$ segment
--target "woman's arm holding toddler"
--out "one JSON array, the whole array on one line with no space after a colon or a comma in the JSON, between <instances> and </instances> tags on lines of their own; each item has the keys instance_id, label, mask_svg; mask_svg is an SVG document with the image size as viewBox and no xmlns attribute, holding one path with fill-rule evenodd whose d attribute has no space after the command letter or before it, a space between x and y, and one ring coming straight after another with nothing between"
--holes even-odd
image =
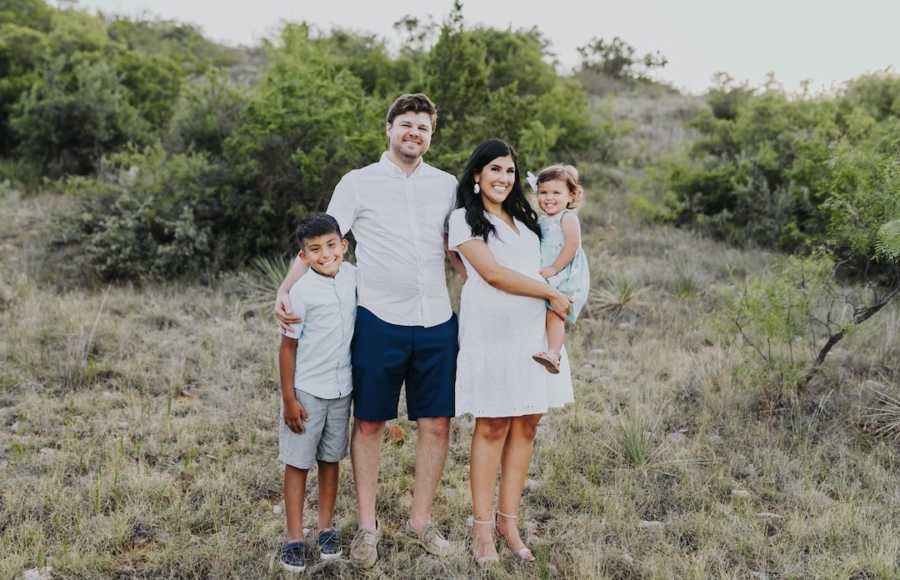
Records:
<instances>
[{"instance_id":1,"label":"woman's arm holding toddler","mask_svg":"<svg viewBox=\"0 0 900 580\"><path fill-rule=\"evenodd\" d=\"M500 290L513 294L548 300L553 311L561 318L565 318L571 303L571 299L548 284L529 277L498 264L493 254L486 244L480 239L472 239L459 245L458 249L472 265L481 277L490 285Z\"/></svg>"}]
</instances>

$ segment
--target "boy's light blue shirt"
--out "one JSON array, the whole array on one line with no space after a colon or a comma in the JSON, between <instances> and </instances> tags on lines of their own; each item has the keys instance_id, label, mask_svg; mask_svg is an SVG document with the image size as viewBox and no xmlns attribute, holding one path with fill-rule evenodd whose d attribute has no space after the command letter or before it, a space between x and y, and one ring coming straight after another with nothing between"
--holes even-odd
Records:
<instances>
[{"instance_id":1,"label":"boy's light blue shirt","mask_svg":"<svg viewBox=\"0 0 900 580\"><path fill-rule=\"evenodd\" d=\"M321 275L312 268L294 284L289 294L292 310L302 319L301 323L292 326L293 331L284 334L299 341L294 378L295 388L320 398L329 399L344 397L352 392L351 343L354 330L356 307L356 267L344 262L334 278Z\"/></svg>"}]
</instances>

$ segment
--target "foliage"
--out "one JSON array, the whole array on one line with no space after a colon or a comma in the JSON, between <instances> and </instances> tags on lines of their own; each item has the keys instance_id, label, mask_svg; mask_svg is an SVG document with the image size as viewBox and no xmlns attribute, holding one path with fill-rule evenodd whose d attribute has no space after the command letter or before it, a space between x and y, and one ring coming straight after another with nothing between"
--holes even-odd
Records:
<instances>
[{"instance_id":1,"label":"foliage","mask_svg":"<svg viewBox=\"0 0 900 580\"><path fill-rule=\"evenodd\" d=\"M107 63L79 62L68 71L70 63L61 56L52 63L43 76L17 104L11 122L19 140L18 149L23 156L36 162L48 176L58 176L69 174L83 175L91 172L102 155L130 143L143 143L147 137L150 128L130 103L127 91L119 82L115 69Z\"/></svg>"},{"instance_id":2,"label":"foliage","mask_svg":"<svg viewBox=\"0 0 900 580\"><path fill-rule=\"evenodd\" d=\"M889 221L900 218L900 164L900 108L894 104L900 97L900 81L894 74L867 75L852 82L838 96L789 96L770 82L762 91L754 91L723 76L707 96L710 107L691 123L699 135L687 158L662 160L657 167L657 192L669 197L666 204L678 223L695 226L734 243L750 242L787 251L809 251L825 245L839 256L865 261L873 259L878 230Z\"/></svg>"},{"instance_id":3,"label":"foliage","mask_svg":"<svg viewBox=\"0 0 900 580\"><path fill-rule=\"evenodd\" d=\"M44 32L51 28L52 10L43 0L4 0L0 8L0 25L12 24Z\"/></svg>"},{"instance_id":4,"label":"foliage","mask_svg":"<svg viewBox=\"0 0 900 580\"><path fill-rule=\"evenodd\" d=\"M504 138L519 148L522 167L532 170L555 161L575 162L577 156L594 148L597 163L613 159L618 129L612 122L593 125L586 96L578 81L558 76L546 42L537 29L515 31L465 27L459 2L443 25L407 18L396 23L405 38L399 53L389 50L386 41L375 36L337 29L324 33L305 24L287 24L275 39L264 41L266 65L252 87L238 87L230 81L231 72L217 67L231 62L232 53L204 39L195 28L169 21L96 16L78 9L50 9L47 31L8 25L0 30L0 66L14 73L15 80L0 82L0 106L11 110L6 149L50 177L93 175L88 180L76 180L84 205L71 245L87 244L82 261L102 279L174 276L184 272L238 266L252 256L284 254L295 224L307 211L324 209L336 183L344 173L377 160L385 145L384 114L391 101L402 92L427 91L439 106L439 120L427 161L455 174L478 142L490 137ZM152 181L123 182L119 176L126 161ZM144 249L126 229L132 226L151 240ZM196 180L180 194L175 187L190 175ZM227 256L217 255L210 239L229 248ZM27 50L19 46L21 38L31 41Z\"/></svg>"},{"instance_id":5,"label":"foliage","mask_svg":"<svg viewBox=\"0 0 900 580\"><path fill-rule=\"evenodd\" d=\"M248 105L244 121L226 143L225 156L238 188L222 201L234 227L240 232L239 248L250 255L278 253L284 249L293 224L309 209L323 209L335 184L346 171L375 160L383 147L384 137L382 131L385 102L364 92L360 80L347 70L337 66L311 42L308 27L288 25L282 33L280 46L272 48L270 68Z\"/></svg>"},{"instance_id":6,"label":"foliage","mask_svg":"<svg viewBox=\"0 0 900 580\"><path fill-rule=\"evenodd\" d=\"M165 56L145 55L134 52L126 52L120 58L117 65L120 84L127 89L129 102L143 119L152 127L161 128L167 125L172 115L183 82L183 72L173 60Z\"/></svg>"},{"instance_id":7,"label":"foliage","mask_svg":"<svg viewBox=\"0 0 900 580\"><path fill-rule=\"evenodd\" d=\"M772 270L762 275L751 278L740 291L735 292L722 312L730 333L737 330L746 346L754 351L765 372L764 387L771 397L794 393L803 378L804 365L811 361L817 344L823 335L823 320L827 319L844 328L851 328L852 319L846 310L833 311L830 303L838 289L831 274L835 264L824 255L803 258L793 257L784 259Z\"/></svg>"},{"instance_id":8,"label":"foliage","mask_svg":"<svg viewBox=\"0 0 900 580\"><path fill-rule=\"evenodd\" d=\"M834 272L839 266L827 252L809 256L785 258L771 271L748 280L742 291L731 296L723 314L732 330L736 329L745 345L755 352L767 380L763 385L778 387L774 392L767 392L770 397L793 396L813 379L831 351L837 344L900 295L900 276L895 271L892 289L883 290L877 284L861 290L839 284Z\"/></svg>"},{"instance_id":9,"label":"foliage","mask_svg":"<svg viewBox=\"0 0 900 580\"><path fill-rule=\"evenodd\" d=\"M230 83L223 73L213 69L201 79L186 87L182 92L177 103L165 139L166 147L173 152L180 153L190 150L206 152L211 158L221 158L224 152L226 139L241 125L248 103L248 97L245 91Z\"/></svg>"},{"instance_id":10,"label":"foliage","mask_svg":"<svg viewBox=\"0 0 900 580\"><path fill-rule=\"evenodd\" d=\"M595 37L577 49L581 57L581 69L586 71L599 72L613 78L634 80L647 78L648 74L654 69L664 68L670 62L658 51L638 56L635 48L617 35L611 40Z\"/></svg>"},{"instance_id":11,"label":"foliage","mask_svg":"<svg viewBox=\"0 0 900 580\"><path fill-rule=\"evenodd\" d=\"M575 161L574 154L591 150L596 143L604 143L613 131L603 131L592 125L585 92L577 81L558 78L547 51L547 43L537 29L500 31L486 28L465 29L459 3L441 28L438 40L428 55L426 66L428 92L439 106L439 129L434 138L431 155L435 163L452 172L457 170L476 144L490 137L505 139L518 147L521 165L534 170L552 161Z\"/></svg>"},{"instance_id":12,"label":"foliage","mask_svg":"<svg viewBox=\"0 0 900 580\"><path fill-rule=\"evenodd\" d=\"M201 154L167 154L159 145L139 151L126 152L112 156L101 167L102 179L74 179L71 188L80 201L79 212L62 218L59 235L53 242L59 252L73 247L72 258L79 270L96 274L104 280L145 278L154 279L170 279L189 274L195 274L216 266L215 262L226 250L228 244L216 237L215 225L221 222L216 195L217 169Z\"/></svg>"},{"instance_id":13,"label":"foliage","mask_svg":"<svg viewBox=\"0 0 900 580\"><path fill-rule=\"evenodd\" d=\"M0 154L9 154L15 142L14 136L9 121L14 105L40 78L39 69L44 66L50 47L45 33L12 23L0 24Z\"/></svg>"},{"instance_id":14,"label":"foliage","mask_svg":"<svg viewBox=\"0 0 900 580\"><path fill-rule=\"evenodd\" d=\"M204 37L202 33L196 26L163 19L133 19L117 16L107 19L108 33L110 38L125 45L129 50L137 54L166 58L176 62L179 69L189 76L204 73L214 68L234 65L240 60L237 50L216 43Z\"/></svg>"},{"instance_id":15,"label":"foliage","mask_svg":"<svg viewBox=\"0 0 900 580\"><path fill-rule=\"evenodd\" d=\"M291 267L293 260L285 256L266 257L260 256L253 259L248 269L240 274L239 284L243 294L242 304L249 311L262 311L273 306L273 299Z\"/></svg>"}]
</instances>

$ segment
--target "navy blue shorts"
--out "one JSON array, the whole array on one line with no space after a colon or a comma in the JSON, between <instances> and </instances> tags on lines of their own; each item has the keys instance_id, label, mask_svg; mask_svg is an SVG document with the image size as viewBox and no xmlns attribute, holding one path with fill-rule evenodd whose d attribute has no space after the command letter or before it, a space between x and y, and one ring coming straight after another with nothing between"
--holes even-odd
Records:
<instances>
[{"instance_id":1,"label":"navy blue shorts","mask_svg":"<svg viewBox=\"0 0 900 580\"><path fill-rule=\"evenodd\" d=\"M455 314L446 322L433 327L395 325L385 322L363 307L358 306L352 348L354 417L370 421L386 421L397 417L401 387L405 382L407 413L410 420L433 417L451 417L455 415L455 383L458 348L458 322Z\"/></svg>"}]
</instances>

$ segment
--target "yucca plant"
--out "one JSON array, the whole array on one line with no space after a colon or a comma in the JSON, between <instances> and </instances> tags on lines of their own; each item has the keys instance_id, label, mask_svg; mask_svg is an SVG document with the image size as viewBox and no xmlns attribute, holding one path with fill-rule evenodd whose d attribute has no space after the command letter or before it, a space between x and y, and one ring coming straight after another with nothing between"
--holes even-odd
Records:
<instances>
[{"instance_id":1,"label":"yucca plant","mask_svg":"<svg viewBox=\"0 0 900 580\"><path fill-rule=\"evenodd\" d=\"M244 296L241 302L246 311L258 311L270 308L274 305L274 301L277 290L290 269L292 261L284 256L277 256L273 257L260 257L254 258L249 269L240 275L239 284Z\"/></svg>"},{"instance_id":2,"label":"yucca plant","mask_svg":"<svg viewBox=\"0 0 900 580\"><path fill-rule=\"evenodd\" d=\"M869 431L875 435L900 440L900 396L886 392L880 389L873 389L875 400L873 405L864 409L864 418Z\"/></svg>"},{"instance_id":3,"label":"yucca plant","mask_svg":"<svg viewBox=\"0 0 900 580\"><path fill-rule=\"evenodd\" d=\"M636 312L644 303L639 299L649 288L640 286L632 279L625 277L614 277L607 280L601 288L591 292L591 300L601 312L609 314L615 317L628 310Z\"/></svg>"}]
</instances>

